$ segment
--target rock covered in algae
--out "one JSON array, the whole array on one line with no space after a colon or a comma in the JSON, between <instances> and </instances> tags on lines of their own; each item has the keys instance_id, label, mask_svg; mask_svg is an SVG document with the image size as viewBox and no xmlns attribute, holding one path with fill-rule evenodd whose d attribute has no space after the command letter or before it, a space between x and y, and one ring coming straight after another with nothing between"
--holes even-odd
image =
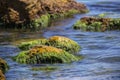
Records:
<instances>
[{"instance_id":1,"label":"rock covered in algae","mask_svg":"<svg viewBox=\"0 0 120 80\"><path fill-rule=\"evenodd\" d=\"M11 0L0 0L0 20L3 21L3 23L5 23L5 24L31 24L31 22L34 22L35 19L35 22L38 22L38 23L35 23L35 25L34 26L37 25L38 28L38 23L40 23L39 26L42 26L42 25L44 26L48 26L48 23L49 23L49 19L48 19L48 16L46 16L46 14L50 14L52 17L55 17L53 16L54 14L59 14L58 17L60 14L63 14L66 15L66 16L70 14L78 13L79 11L80 13L86 12L87 9L86 6L83 4L82 3L77 3L76 1L73 0L13 0L11 1ZM39 18L44 18L44 19L39 19ZM38 22L38 18L40 22ZM42 23L41 21L43 21ZM45 25L43 25L44 23ZM47 19L46 19L47 18ZM36 20L37 20L37 21ZM46 24L45 24L46 23ZM26 26L25 26L26 27Z\"/></svg>"},{"instance_id":2,"label":"rock covered in algae","mask_svg":"<svg viewBox=\"0 0 120 80\"><path fill-rule=\"evenodd\" d=\"M6 80L4 75L2 71L0 69L0 80Z\"/></svg>"},{"instance_id":3,"label":"rock covered in algae","mask_svg":"<svg viewBox=\"0 0 120 80\"><path fill-rule=\"evenodd\" d=\"M119 19L115 18L117 19L113 18L108 18L94 17L84 17L82 18L76 22L73 26L74 29L80 29L84 31L100 31L113 30L120 30L120 19L118 18Z\"/></svg>"},{"instance_id":4,"label":"rock covered in algae","mask_svg":"<svg viewBox=\"0 0 120 80\"><path fill-rule=\"evenodd\" d=\"M4 60L0 58L0 70L4 73L8 70L8 66L5 60Z\"/></svg>"},{"instance_id":5,"label":"rock covered in algae","mask_svg":"<svg viewBox=\"0 0 120 80\"><path fill-rule=\"evenodd\" d=\"M74 41L68 38L61 36L52 36L54 37L50 37L47 41L47 39L43 39L35 40L27 42L22 42L18 47L22 50L27 50L37 45L41 45L54 46L54 47L62 49L71 53L77 53L80 49L80 47L77 42Z\"/></svg>"},{"instance_id":6,"label":"rock covered in algae","mask_svg":"<svg viewBox=\"0 0 120 80\"><path fill-rule=\"evenodd\" d=\"M49 44L47 44L61 49L62 49L71 53L75 53L79 51L80 49L80 47L77 42L74 41L68 38L61 36L53 36L48 39L49 40Z\"/></svg>"},{"instance_id":7,"label":"rock covered in algae","mask_svg":"<svg viewBox=\"0 0 120 80\"><path fill-rule=\"evenodd\" d=\"M81 58L77 56L75 56L61 49L56 48L51 46L46 46L42 45L40 46L35 46L29 50L27 51L20 52L18 55L13 58L14 60L20 63L30 64L34 64L47 63L66 63L79 60Z\"/></svg>"}]
</instances>

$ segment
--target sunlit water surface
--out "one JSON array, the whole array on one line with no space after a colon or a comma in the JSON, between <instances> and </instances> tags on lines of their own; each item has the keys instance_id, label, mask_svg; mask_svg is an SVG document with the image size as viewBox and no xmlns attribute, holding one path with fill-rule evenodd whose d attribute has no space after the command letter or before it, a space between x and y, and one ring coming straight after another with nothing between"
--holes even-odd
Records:
<instances>
[{"instance_id":1,"label":"sunlit water surface","mask_svg":"<svg viewBox=\"0 0 120 80\"><path fill-rule=\"evenodd\" d=\"M79 30L73 30L71 26L72 26L74 22L84 16L95 16L101 13L107 13L106 17L119 18L120 18L120 1L118 0L77 0L78 2L82 2L86 4L90 11L89 13L76 15L72 18L67 19L57 22L51 27L44 31L33 32L27 31L27 32L12 30L4 30L0 29L0 57L4 58L8 63L10 67L10 70L5 74L7 78L7 80L120 80L120 31L116 31L96 32L83 32ZM59 35L68 37L76 41L82 46L82 50L78 53L81 54L84 58L84 59L80 61L71 63L69 64L49 64L31 65L27 65L19 64L13 61L12 61L11 57L14 56L19 53L20 50L15 46L12 45L12 42L15 42L16 40L27 39L37 39L43 37L47 38L55 35ZM31 68L34 67L45 67L43 66L48 66L57 67L57 69L52 71L32 71Z\"/></svg>"}]
</instances>

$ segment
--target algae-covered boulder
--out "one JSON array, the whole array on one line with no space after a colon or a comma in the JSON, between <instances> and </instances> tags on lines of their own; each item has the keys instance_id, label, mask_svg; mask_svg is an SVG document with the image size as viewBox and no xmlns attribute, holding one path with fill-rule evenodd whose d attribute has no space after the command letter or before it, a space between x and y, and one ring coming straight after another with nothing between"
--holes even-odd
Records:
<instances>
[{"instance_id":1,"label":"algae-covered boulder","mask_svg":"<svg viewBox=\"0 0 120 80\"><path fill-rule=\"evenodd\" d=\"M84 17L82 18L76 22L73 26L74 29L79 29L83 31L100 31L113 30L120 30L120 19L118 18L114 19L116 18L107 18L93 17Z\"/></svg>"},{"instance_id":2,"label":"algae-covered boulder","mask_svg":"<svg viewBox=\"0 0 120 80\"><path fill-rule=\"evenodd\" d=\"M0 70L4 73L8 70L8 66L5 60L4 60L0 58Z\"/></svg>"},{"instance_id":3,"label":"algae-covered boulder","mask_svg":"<svg viewBox=\"0 0 120 80\"><path fill-rule=\"evenodd\" d=\"M87 9L85 5L81 3L78 3L73 0L11 0L13 1L9 0L0 0L0 21L4 22L2 23L4 24L8 24L7 26L11 24L15 25L19 24L19 26L25 27L27 27L22 25L25 24L23 25L29 24L28 26L32 27L35 26L35 27L42 26L46 27L50 23L50 19L52 20L53 18L57 18L63 16L67 16L72 15L76 13L83 13L87 11Z\"/></svg>"},{"instance_id":4,"label":"algae-covered boulder","mask_svg":"<svg viewBox=\"0 0 120 80\"><path fill-rule=\"evenodd\" d=\"M25 42L21 42L18 46L21 50L28 50L34 46L39 45L46 45L46 44L48 40L46 39L37 39L39 40L34 40Z\"/></svg>"},{"instance_id":5,"label":"algae-covered boulder","mask_svg":"<svg viewBox=\"0 0 120 80\"><path fill-rule=\"evenodd\" d=\"M71 53L75 53L79 51L80 49L80 47L78 43L68 38L61 36L53 36L48 39L49 41L48 45L49 45L62 49Z\"/></svg>"},{"instance_id":6,"label":"algae-covered boulder","mask_svg":"<svg viewBox=\"0 0 120 80\"><path fill-rule=\"evenodd\" d=\"M0 80L6 80L4 75L0 69Z\"/></svg>"},{"instance_id":7,"label":"algae-covered boulder","mask_svg":"<svg viewBox=\"0 0 120 80\"><path fill-rule=\"evenodd\" d=\"M18 55L13 58L13 60L14 60L20 63L30 64L34 64L49 63L66 63L79 60L79 58L78 57L71 54L61 49L56 48L51 46L46 46L42 45L40 46L36 46L27 51L23 51L18 54Z\"/></svg>"},{"instance_id":8,"label":"algae-covered boulder","mask_svg":"<svg viewBox=\"0 0 120 80\"><path fill-rule=\"evenodd\" d=\"M43 39L35 40L26 42L22 42L17 46L22 50L28 50L33 47L37 45L43 45L52 46L57 48L62 49L70 53L77 53L80 49L80 47L78 43L68 38L61 36L53 36L48 39Z\"/></svg>"}]
</instances>

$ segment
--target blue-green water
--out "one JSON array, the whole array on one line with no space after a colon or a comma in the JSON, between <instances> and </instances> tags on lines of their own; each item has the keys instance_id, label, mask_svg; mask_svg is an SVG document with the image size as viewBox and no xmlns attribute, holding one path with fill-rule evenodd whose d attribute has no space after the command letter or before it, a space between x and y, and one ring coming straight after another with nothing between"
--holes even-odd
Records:
<instances>
[{"instance_id":1,"label":"blue-green water","mask_svg":"<svg viewBox=\"0 0 120 80\"><path fill-rule=\"evenodd\" d=\"M120 31L116 31L96 32L82 32L78 30L73 30L71 26L72 26L74 22L84 16L95 16L101 13L107 13L106 17L119 18L120 18L120 1L118 0L77 0L78 2L82 2L86 4L90 11L89 13L76 15L72 18L67 19L57 22L52 26L46 30L44 31L33 32L27 31L27 32L11 30L4 30L0 29L0 57L4 58L8 63L10 66L10 70L5 74L7 79L8 80L120 80ZM72 39L76 41L82 46L82 50L78 53L85 57L84 58L84 59L80 61L71 63L69 64L49 64L31 65L27 65L19 64L11 60L11 57L14 56L19 53L19 49L12 45L12 41L13 42L20 39L37 39L43 37L47 38L54 35L58 35L65 36ZM32 71L31 68L34 67L43 67L46 66L50 66L57 67L57 69L53 71Z\"/></svg>"}]
</instances>

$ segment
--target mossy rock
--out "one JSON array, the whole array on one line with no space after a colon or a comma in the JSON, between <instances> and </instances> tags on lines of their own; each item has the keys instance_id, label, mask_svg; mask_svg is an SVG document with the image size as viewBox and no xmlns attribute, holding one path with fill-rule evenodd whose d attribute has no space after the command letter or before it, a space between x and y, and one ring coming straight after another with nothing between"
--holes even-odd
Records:
<instances>
[{"instance_id":1,"label":"mossy rock","mask_svg":"<svg viewBox=\"0 0 120 80\"><path fill-rule=\"evenodd\" d=\"M4 75L0 69L0 80L6 80Z\"/></svg>"},{"instance_id":2,"label":"mossy rock","mask_svg":"<svg viewBox=\"0 0 120 80\"><path fill-rule=\"evenodd\" d=\"M9 28L9 27L13 28L14 27L19 29L19 27L26 28L30 28L30 30L32 26L32 28L36 28L47 27L53 18L49 17L49 15L51 15L58 14L59 18L67 16L72 15L79 12L80 13L84 13L88 10L86 6L84 4L80 3L78 3L74 0L16 0L12 2L8 0L2 0L2 1L0 0L1 5L0 6L0 19L3 23L1 24L0 22L0 25L3 25ZM54 17L58 18L55 16L54 16Z\"/></svg>"},{"instance_id":3,"label":"mossy rock","mask_svg":"<svg viewBox=\"0 0 120 80\"><path fill-rule=\"evenodd\" d=\"M70 53L77 53L80 49L80 47L78 43L68 38L61 36L52 36L54 37L50 37L47 41L47 39L42 39L36 40L25 42L19 43L21 44L17 46L22 50L28 50L37 45L44 45L51 46L62 49Z\"/></svg>"},{"instance_id":4,"label":"mossy rock","mask_svg":"<svg viewBox=\"0 0 120 80\"><path fill-rule=\"evenodd\" d=\"M80 57L76 56L74 56L74 55L67 52L61 49L56 48L51 46L47 46L41 45L42 46L38 45L40 46L35 46L29 50L27 51L20 52L17 56L13 57L13 61L14 60L20 63L29 64L34 64L49 63L68 63L74 61L76 61L80 59Z\"/></svg>"},{"instance_id":5,"label":"mossy rock","mask_svg":"<svg viewBox=\"0 0 120 80\"><path fill-rule=\"evenodd\" d=\"M52 22L53 22L59 19L63 19L68 17L72 17L74 14L83 13L81 12L82 10L81 11L74 9L70 9L72 10L69 10L65 12L59 13L49 14L45 14L38 18L30 22L30 25L27 25L33 27L36 29L39 28L44 28L48 27L51 23ZM83 11L84 14L86 11Z\"/></svg>"},{"instance_id":6,"label":"mossy rock","mask_svg":"<svg viewBox=\"0 0 120 80\"><path fill-rule=\"evenodd\" d=\"M100 32L110 30L120 30L120 19L118 18L119 19L109 18L94 17L84 17L82 18L76 22L73 26L74 29L79 29L83 31L93 31Z\"/></svg>"},{"instance_id":7,"label":"mossy rock","mask_svg":"<svg viewBox=\"0 0 120 80\"><path fill-rule=\"evenodd\" d=\"M80 47L78 43L68 38L61 36L53 36L48 39L49 40L48 45L53 46L57 48L62 49L70 53L74 53L73 54L78 52L80 49Z\"/></svg>"},{"instance_id":8,"label":"mossy rock","mask_svg":"<svg viewBox=\"0 0 120 80\"><path fill-rule=\"evenodd\" d=\"M7 64L6 61L0 58L0 69L4 74L9 68Z\"/></svg>"},{"instance_id":9,"label":"mossy rock","mask_svg":"<svg viewBox=\"0 0 120 80\"><path fill-rule=\"evenodd\" d=\"M34 40L25 42L21 42L18 46L21 50L28 50L34 46L39 45L45 45L48 40L46 39L37 39L39 40Z\"/></svg>"}]
</instances>

